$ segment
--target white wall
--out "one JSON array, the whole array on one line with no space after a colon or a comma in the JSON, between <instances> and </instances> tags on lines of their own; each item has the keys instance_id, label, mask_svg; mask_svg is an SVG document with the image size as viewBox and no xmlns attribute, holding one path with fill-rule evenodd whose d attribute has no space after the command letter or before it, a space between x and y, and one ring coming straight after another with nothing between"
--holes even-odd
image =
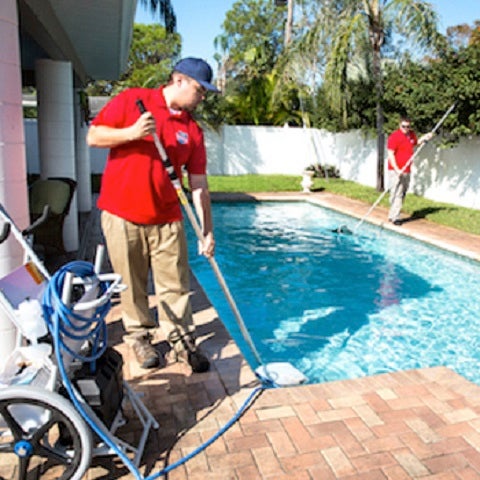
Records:
<instances>
[{"instance_id":1,"label":"white wall","mask_svg":"<svg viewBox=\"0 0 480 480\"><path fill-rule=\"evenodd\" d=\"M209 165L209 175L236 175L248 173L269 174L286 174L299 175L305 167L317 163L337 166L343 178L356 178L362 183L369 184L368 168L365 172L365 166L375 166L375 156L376 140L365 138L357 132L334 134L322 130L284 127L263 127L224 126L220 132L206 130L205 135ZM376 184L374 175L372 185Z\"/></svg>"},{"instance_id":2,"label":"white wall","mask_svg":"<svg viewBox=\"0 0 480 480\"><path fill-rule=\"evenodd\" d=\"M224 126L220 133L206 130L205 135L209 160L209 175L236 175L248 173L269 174L277 173L299 175L306 166L317 162L323 165L332 165L338 169L342 178L372 187L376 187L377 139L372 136L366 136L360 131L333 134L322 130L314 129L267 127L242 127ZM449 149L440 148L438 142L432 141L424 147L415 160L410 191L429 199L471 208L480 208L480 137L462 139L456 147Z\"/></svg>"},{"instance_id":3,"label":"white wall","mask_svg":"<svg viewBox=\"0 0 480 480\"><path fill-rule=\"evenodd\" d=\"M429 155L419 159L415 164L413 189L417 194L436 201L445 202L476 209L480 208L480 137L468 139L463 139L458 146L452 149L441 149L429 144L425 150Z\"/></svg>"},{"instance_id":4,"label":"white wall","mask_svg":"<svg viewBox=\"0 0 480 480\"><path fill-rule=\"evenodd\" d=\"M265 174L281 174L300 175L304 168L315 163L334 166L338 169L342 178L375 188L376 182L376 138L357 131L333 134L323 130L285 127L250 126L224 126L217 132L205 128L205 135L208 157L208 174L213 175L237 175L250 173ZM463 139L455 148L446 150L438 148L438 142L432 141L422 149L415 162L413 171L410 191L432 200L449 203L470 208L480 208L480 138ZM31 121L26 121L27 156L29 173L38 173L38 155L35 150L35 141L30 137L36 135L36 126L30 125ZM90 153L92 173L102 173L108 150L91 148Z\"/></svg>"}]
</instances>

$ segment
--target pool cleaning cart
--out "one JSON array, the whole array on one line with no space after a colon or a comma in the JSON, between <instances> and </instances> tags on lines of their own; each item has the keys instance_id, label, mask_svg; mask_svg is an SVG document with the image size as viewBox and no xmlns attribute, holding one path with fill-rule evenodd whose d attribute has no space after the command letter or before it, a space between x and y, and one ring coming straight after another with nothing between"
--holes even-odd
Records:
<instances>
[{"instance_id":1,"label":"pool cleaning cart","mask_svg":"<svg viewBox=\"0 0 480 480\"><path fill-rule=\"evenodd\" d=\"M151 428L158 429L158 424L136 394L123 379L121 354L107 345L105 317L109 310L111 296L124 288L118 275L99 272L103 250L99 249L94 265L87 262L70 262L51 276L33 250L26 238L0 204L0 220L3 224L0 243L14 236L26 255L24 264L0 279L0 307L16 327L18 332L16 346L12 352L1 352L5 364L0 370L0 479L5 468L20 480L47 475L51 478L81 480L94 456L118 455L130 470L135 471L139 464ZM126 409L141 422L142 430L138 443L134 446L123 439L117 430L127 422Z\"/></svg>"}]
</instances>

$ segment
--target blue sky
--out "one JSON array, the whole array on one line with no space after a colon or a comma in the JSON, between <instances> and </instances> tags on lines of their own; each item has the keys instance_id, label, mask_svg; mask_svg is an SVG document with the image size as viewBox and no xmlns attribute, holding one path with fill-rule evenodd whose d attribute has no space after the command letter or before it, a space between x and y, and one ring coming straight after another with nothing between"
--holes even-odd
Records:
<instances>
[{"instance_id":1,"label":"blue sky","mask_svg":"<svg viewBox=\"0 0 480 480\"><path fill-rule=\"evenodd\" d=\"M216 65L213 59L215 51L213 42L215 37L223 32L221 26L224 20L226 11L230 10L236 0L171 0L177 17L177 30L182 37L182 56L194 56L206 59L214 69ZM430 0L439 15L440 21L440 29L443 33L447 27L464 23L473 24L474 20L480 20L480 0ZM137 13L135 21L139 23L152 23L154 20L149 12L142 10L140 0L138 1Z\"/></svg>"}]
</instances>

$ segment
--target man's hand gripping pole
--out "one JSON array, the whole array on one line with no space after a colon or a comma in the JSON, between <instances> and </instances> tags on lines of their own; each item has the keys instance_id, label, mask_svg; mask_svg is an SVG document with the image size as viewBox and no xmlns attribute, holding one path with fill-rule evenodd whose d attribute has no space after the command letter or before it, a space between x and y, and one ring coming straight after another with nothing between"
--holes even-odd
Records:
<instances>
[{"instance_id":1,"label":"man's hand gripping pole","mask_svg":"<svg viewBox=\"0 0 480 480\"><path fill-rule=\"evenodd\" d=\"M162 161L162 163L177 193L177 195L181 203L185 206L189 202L183 190L182 185L168 156L163 146L160 141L158 136L156 132L152 134L154 141L155 145L158 151ZM140 111L142 114L148 111L146 108L141 99L135 101Z\"/></svg>"}]
</instances>

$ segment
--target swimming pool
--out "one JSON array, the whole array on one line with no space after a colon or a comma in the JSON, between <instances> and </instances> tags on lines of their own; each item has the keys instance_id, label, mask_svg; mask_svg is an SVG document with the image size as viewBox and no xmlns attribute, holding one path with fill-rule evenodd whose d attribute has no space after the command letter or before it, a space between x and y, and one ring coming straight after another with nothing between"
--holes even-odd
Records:
<instances>
[{"instance_id":1,"label":"swimming pool","mask_svg":"<svg viewBox=\"0 0 480 480\"><path fill-rule=\"evenodd\" d=\"M217 248L216 258L263 362L285 361L291 363L308 377L311 384L410 369L442 365L450 367L473 382L480 384L480 331L478 327L480 298L480 264L366 223L355 235L340 235L331 232L340 225L355 226L356 219L304 202L262 202L258 203L214 203L213 210ZM207 261L194 253L196 241L190 241L190 261L192 269L220 317L252 367L258 366L237 325L235 319Z\"/></svg>"}]
</instances>

